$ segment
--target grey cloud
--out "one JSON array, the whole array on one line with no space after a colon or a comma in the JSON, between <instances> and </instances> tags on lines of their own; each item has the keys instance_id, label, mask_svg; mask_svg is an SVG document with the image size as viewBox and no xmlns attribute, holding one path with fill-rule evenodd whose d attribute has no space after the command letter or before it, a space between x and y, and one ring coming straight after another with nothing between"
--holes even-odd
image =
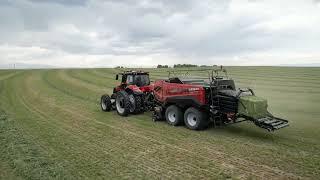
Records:
<instances>
[{"instance_id":1,"label":"grey cloud","mask_svg":"<svg viewBox=\"0 0 320 180\"><path fill-rule=\"evenodd\" d=\"M33 46L40 47L55 52L55 51L73 55L132 55L144 57L156 54L170 55L195 62L200 58L204 62L221 57L233 57L254 52L275 51L294 49L314 50L319 46L315 39L319 37L315 32L320 27L315 25L315 30L306 29L302 24L301 29L293 28L289 26L290 30L276 27L288 22L277 22L277 16L272 14L260 14L264 9L257 10L260 6L255 7L250 5L269 3L265 1L246 1L242 7L232 7L234 1L228 0L206 0L202 1L190 0L183 1L173 0L146 1L124 0L72 0L68 1L34 0L18 0L14 1L0 1L0 45L5 45L29 47ZM270 3L280 17L286 17L290 18L291 14L285 8L281 11L277 10L277 3ZM247 13L246 8L249 8Z\"/></svg>"},{"instance_id":2,"label":"grey cloud","mask_svg":"<svg viewBox=\"0 0 320 180\"><path fill-rule=\"evenodd\" d=\"M57 4L68 6L81 6L85 5L88 1L89 0L27 0L34 3L42 3Z\"/></svg>"}]
</instances>

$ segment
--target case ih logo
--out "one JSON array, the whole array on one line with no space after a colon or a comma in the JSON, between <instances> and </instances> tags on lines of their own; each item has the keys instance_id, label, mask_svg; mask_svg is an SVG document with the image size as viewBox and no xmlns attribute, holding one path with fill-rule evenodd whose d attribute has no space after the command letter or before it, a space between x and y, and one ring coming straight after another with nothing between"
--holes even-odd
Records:
<instances>
[{"instance_id":1,"label":"case ih logo","mask_svg":"<svg viewBox=\"0 0 320 180\"><path fill-rule=\"evenodd\" d=\"M199 88L190 88L188 89L189 93L191 91L199 91L201 89Z\"/></svg>"},{"instance_id":2,"label":"case ih logo","mask_svg":"<svg viewBox=\"0 0 320 180\"><path fill-rule=\"evenodd\" d=\"M177 88L169 90L169 93L180 93L189 92L198 91L201 89L199 88Z\"/></svg>"}]
</instances>

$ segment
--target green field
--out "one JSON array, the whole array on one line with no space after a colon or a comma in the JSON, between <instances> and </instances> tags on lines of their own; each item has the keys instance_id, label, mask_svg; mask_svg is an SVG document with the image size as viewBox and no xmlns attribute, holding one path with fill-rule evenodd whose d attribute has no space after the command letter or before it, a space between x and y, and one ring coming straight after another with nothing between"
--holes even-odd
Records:
<instances>
[{"instance_id":1,"label":"green field","mask_svg":"<svg viewBox=\"0 0 320 180\"><path fill-rule=\"evenodd\" d=\"M114 76L116 69L74 69L52 70L0 70L0 179L170 179L224 179L228 178L239 179L296 179L301 178L320 179L320 68L253 67L228 67L229 75L234 79L239 87L249 86L255 89L257 95L268 99L270 111L275 115L290 120L290 127L271 133L259 128L248 122L217 128L210 128L204 131L192 131L182 127L172 127L163 122L152 122L150 112L139 115L132 115L126 118L120 117L114 112L105 113L100 110L99 103L100 95L111 92L116 83ZM167 76L165 70L151 70L153 79Z\"/></svg>"}]
</instances>

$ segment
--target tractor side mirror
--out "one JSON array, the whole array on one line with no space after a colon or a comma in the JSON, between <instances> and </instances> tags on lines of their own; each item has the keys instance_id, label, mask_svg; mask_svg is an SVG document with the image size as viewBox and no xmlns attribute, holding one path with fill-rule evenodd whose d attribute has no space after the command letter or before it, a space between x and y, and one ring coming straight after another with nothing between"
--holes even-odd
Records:
<instances>
[{"instance_id":1,"label":"tractor side mirror","mask_svg":"<svg viewBox=\"0 0 320 180\"><path fill-rule=\"evenodd\" d=\"M119 79L119 75L117 73L116 78L117 81Z\"/></svg>"}]
</instances>

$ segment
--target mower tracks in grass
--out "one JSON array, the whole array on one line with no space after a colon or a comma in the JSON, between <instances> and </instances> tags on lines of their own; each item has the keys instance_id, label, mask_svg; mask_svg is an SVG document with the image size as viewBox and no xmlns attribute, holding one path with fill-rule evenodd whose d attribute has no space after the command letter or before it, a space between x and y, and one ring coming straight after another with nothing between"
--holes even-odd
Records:
<instances>
[{"instance_id":1,"label":"mower tracks in grass","mask_svg":"<svg viewBox=\"0 0 320 180\"><path fill-rule=\"evenodd\" d=\"M119 132L122 132L122 137L125 133L126 134L130 137L135 136L136 138L129 139L128 142L137 144L141 144L141 149L143 148L145 150L150 152L154 152L161 151L161 146L155 146L158 148L154 149L149 148L153 147L153 143L159 144L163 144L166 146L172 147L177 150L177 147L173 146L168 146L170 145L163 142L156 141L155 139L147 138L147 136L141 135L137 133L135 133L129 130L124 127L119 127L108 124L95 120L88 116L83 115L80 113L75 113L74 111L66 109L60 108L59 112L65 111L73 116L77 117L77 119L83 119L89 121L94 122L100 125L106 126ZM144 169L144 171L147 169L154 171L158 171L161 166L163 170L163 166L167 165L167 163L163 162L161 159L153 158L154 159L150 166L138 162L134 162L136 166L140 166L140 168ZM151 159L140 155L136 157L135 156L134 160L145 162L151 161ZM169 170L164 172L163 172L162 176L165 175L169 175L168 172L171 175L167 178L177 175L181 176L182 174L175 172L176 173L172 175ZM84 143L89 143L89 142L97 147L105 147L104 144L99 143L94 145L92 141L84 141ZM190 164L184 164L185 169L186 168L190 165L189 169L195 169L198 167L197 166ZM76 135L73 136L83 137L93 135L91 134L83 134L85 133ZM213 173L211 171L204 169L201 171L205 171L207 175ZM149 142L152 144L148 145L142 145L141 141L142 142ZM84 128L88 131L90 131L90 126L85 126ZM111 142L112 146L114 146L118 144L115 142ZM170 168L174 168L178 169L177 167L170 165ZM41 111L37 110L38 114L42 114ZM121 147L113 147L116 149L121 149ZM54 108L58 108L61 106L57 106ZM107 154L109 153L105 151L106 155ZM187 158L185 155L182 157ZM143 151L139 150L139 151L143 153ZM48 117L43 117L46 118L50 118ZM81 130L85 130L83 129L78 129ZM144 148L146 147L150 147L148 148Z\"/></svg>"},{"instance_id":2,"label":"mower tracks in grass","mask_svg":"<svg viewBox=\"0 0 320 180\"><path fill-rule=\"evenodd\" d=\"M78 115L79 117L79 113L75 113L75 111L71 111L66 108L62 108L61 111L60 111L63 115L64 113L61 112L63 110L65 112L69 112L71 114ZM162 164L162 165L166 165L162 163L160 163L161 160L159 159L157 163L153 163L152 167L156 167L158 164L158 166ZM87 117L84 119L89 121L87 122L92 122L92 119L86 116L82 116L79 118L76 119L83 119L83 117ZM192 169L196 168L196 166L195 166L191 167L189 168ZM136 144L141 144L141 142L139 143L140 142L136 142ZM56 106L58 107L54 107L57 108L62 107L60 106ZM118 132L119 128L117 128L116 129ZM149 146L142 146L145 147L151 147ZM112 126L110 127L114 128L116 127ZM148 161L148 159L145 159L145 161ZM185 165L185 167L188 167L188 165ZM206 172L207 175L210 172ZM124 128L120 128L121 129L126 129ZM88 126L85 127L88 128ZM131 140L130 140L131 142L133 141ZM123 131L126 132L128 131ZM133 134L128 134L131 135ZM100 146L102 145L97 145Z\"/></svg>"},{"instance_id":3,"label":"mower tracks in grass","mask_svg":"<svg viewBox=\"0 0 320 180\"><path fill-rule=\"evenodd\" d=\"M274 169L274 171L278 171L279 173L279 170ZM147 133L152 134L151 132L147 132ZM160 134L156 134L155 136L159 135ZM219 151L218 154L220 154ZM215 155L214 153L213 156ZM237 161L239 160L238 158ZM252 162L251 164L253 164ZM128 127L127 126L127 128L128 128ZM145 131L145 130L144 129L144 131ZM153 134L154 134L154 133L153 132Z\"/></svg>"},{"instance_id":4,"label":"mower tracks in grass","mask_svg":"<svg viewBox=\"0 0 320 180\"><path fill-rule=\"evenodd\" d=\"M67 111L71 113L74 113L74 111L70 111L70 109L65 109L65 111ZM124 129L126 129L126 127L121 128ZM127 123L122 123L125 125ZM87 119L89 119L88 116ZM83 112L85 111L80 111ZM137 143L139 143L138 141ZM193 168L195 168L194 166ZM113 126L112 125L112 127L113 127ZM117 128L117 130L118 130L118 129Z\"/></svg>"},{"instance_id":5,"label":"mower tracks in grass","mask_svg":"<svg viewBox=\"0 0 320 180\"><path fill-rule=\"evenodd\" d=\"M70 111L66 109L62 108L63 109L57 110L59 111L63 114L65 114L61 111L68 112L73 115L77 115L78 114L79 117L79 113L76 113L74 111ZM159 159L157 163L154 163L153 162L152 167L156 167L158 164L158 166L162 164L162 165L166 165L162 163L161 162ZM93 119L86 117L87 118L83 118L84 116L81 117L76 119L84 119L89 121L87 122L91 122L92 120ZM36 110L38 113L43 115L44 116L44 115L40 110ZM96 146L98 146L99 147L104 145L102 144L96 144ZM151 168L147 166L142 168L146 169ZM194 166L189 168L193 169L191 168L196 168L196 166ZM60 107L61 106L57 106L56 108L55 106L55 109ZM146 159L143 161L148 161L148 159ZM91 126L89 126L84 127L87 128ZM136 144L139 144L139 142L136 142ZM49 118L50 117L43 117L45 118ZM110 126L113 128L114 128L116 127ZM115 130L119 130L118 128ZM76 136L80 136L82 135L78 135ZM185 165L186 167L189 165ZM90 127L89 130L87 131L90 131ZM131 141L134 139L129 140ZM50 106L52 106L51 103ZM63 126L62 123L61 126ZM95 132L93 131L92 131L90 132ZM148 147L147 144L146 147ZM34 106L33 108L35 108ZM114 144L113 142L112 144ZM208 171L207 173L209 173Z\"/></svg>"},{"instance_id":6,"label":"mower tracks in grass","mask_svg":"<svg viewBox=\"0 0 320 180\"><path fill-rule=\"evenodd\" d=\"M11 78L15 77L20 74L24 72L21 71L20 72L8 73L6 75L0 76L0 94L1 96L1 92L5 89L3 88L6 88L3 84L4 81L7 80L11 79Z\"/></svg>"},{"instance_id":7,"label":"mower tracks in grass","mask_svg":"<svg viewBox=\"0 0 320 180\"><path fill-rule=\"evenodd\" d=\"M153 127L150 128L150 126L140 126L140 128L144 130L144 131L141 132L147 131L146 130L146 129L150 129L155 128ZM139 120L139 118L132 117L129 119ZM228 139L232 142L235 142L236 139L232 139L230 138ZM255 143L251 143L251 145L256 146L258 145ZM241 144L245 142L240 141L236 143L238 143ZM271 148L267 146L264 147L262 147L262 149L265 148ZM176 132L172 132L172 135L175 134L176 134ZM141 124L136 124L134 125L138 126ZM149 134L151 133L152 135L152 132L148 132ZM192 143L196 144L198 143L194 142ZM245 143L248 144L248 142ZM96 108L95 106L94 108ZM146 115L145 117L147 117ZM167 131L166 133L168 133ZM173 137L175 136L171 136ZM202 143L204 143L203 141ZM259 146L261 146L260 144Z\"/></svg>"},{"instance_id":8,"label":"mower tracks in grass","mask_svg":"<svg viewBox=\"0 0 320 180\"><path fill-rule=\"evenodd\" d=\"M66 84L62 84L61 82L63 82L62 80L58 81L55 78L53 74L52 76L52 71L50 74L47 70L42 76L43 81L49 86L53 89L55 89L69 95L87 102L88 101L94 102L98 102L98 98L94 98L86 96L86 97L79 95L78 94L79 89L75 89L73 86L73 89L65 88ZM69 85L68 87L70 87Z\"/></svg>"},{"instance_id":9,"label":"mower tracks in grass","mask_svg":"<svg viewBox=\"0 0 320 180\"><path fill-rule=\"evenodd\" d=\"M78 79L82 81L84 81L89 84L93 84L98 86L101 87L111 86L112 88L117 82L117 80L115 80L115 74L106 74L105 77L102 77L98 76L90 71L90 70L87 69L79 71L71 70L70 70L67 72L69 76L71 76L74 78ZM93 80L94 78L94 82Z\"/></svg>"},{"instance_id":10,"label":"mower tracks in grass","mask_svg":"<svg viewBox=\"0 0 320 180\"><path fill-rule=\"evenodd\" d=\"M61 81L65 81L66 83L67 84L75 87L85 91L92 91L95 93L101 93L105 92L105 87L98 86L95 84L83 81L82 79L77 78L69 73L72 71L59 70L61 71L58 71L54 74L57 74L57 79L58 77Z\"/></svg>"},{"instance_id":11,"label":"mower tracks in grass","mask_svg":"<svg viewBox=\"0 0 320 180\"><path fill-rule=\"evenodd\" d=\"M0 77L0 81L2 81L8 79L17 75L23 72L21 71L17 72L13 72L4 74L6 75L1 75Z\"/></svg>"},{"instance_id":12,"label":"mower tracks in grass","mask_svg":"<svg viewBox=\"0 0 320 180\"><path fill-rule=\"evenodd\" d=\"M299 178L296 174L286 172L276 168L273 168L264 164L257 164L257 162L253 162L249 160L242 159L229 154L224 153L223 149L219 149L220 145L214 146L211 144L204 141L198 140L198 142L194 141L187 140L187 141L182 138L177 139L169 138L173 136L165 137L165 140L170 140L171 143L162 142L177 149L193 154L196 158L196 156L201 156L206 159L209 159L213 161L217 164L221 165L227 169L232 169L243 174L247 173L251 176L257 176L264 177L277 178L281 177ZM161 134L154 131L144 129L143 133L139 133L140 137L142 135L146 137L151 137L148 139L160 142L164 139L160 138ZM134 127L129 127L124 128L133 132L141 132L143 126L137 129ZM212 143L217 144L217 141ZM175 143L177 145L171 145ZM103 122L98 121L102 124Z\"/></svg>"},{"instance_id":13,"label":"mower tracks in grass","mask_svg":"<svg viewBox=\"0 0 320 180\"><path fill-rule=\"evenodd\" d=\"M76 149L76 145L73 146L68 143L82 143L87 142L82 139L81 134L85 134L84 131L80 133L72 131L79 127L79 122L75 123L70 123L71 118L65 118L61 118L61 116L68 117L67 114L63 114L56 116L48 112L54 110L50 104L54 104L55 100L49 97L41 97L44 95L36 89L37 85L32 83L37 82L34 76L27 76L23 82L25 85L24 92L21 94L19 99L21 104L30 112L37 116L37 122L34 118L33 123L40 129L34 129L33 127L29 127L31 131L35 131L38 133L43 134L49 136L46 142L42 141L42 146L46 149L51 149L50 151L57 155L62 155L57 152L69 152L67 151L76 152L80 149ZM54 147L50 146L50 141L48 139L57 137L58 134L63 134L69 138L64 139L67 140L71 139L73 141L66 142L68 148L61 151L57 151ZM97 157L91 154L90 153L90 149L84 148L86 149L80 148L83 152L87 152L87 157L94 159ZM78 175L84 178L88 178L90 177L83 174L79 170ZM47 129L49 133L50 130L55 132L52 134L47 134L41 129ZM62 157L58 158L63 160L68 163L71 162ZM39 109L39 105L43 109L41 110ZM55 147L65 147L60 145ZM45 102L41 101L46 98ZM75 157L71 159L78 159ZM77 171L75 168L73 171Z\"/></svg>"},{"instance_id":14,"label":"mower tracks in grass","mask_svg":"<svg viewBox=\"0 0 320 180\"><path fill-rule=\"evenodd\" d=\"M70 115L74 115L74 113L72 114L65 110L61 112L60 106L53 105L52 100L49 104L49 102L43 102L38 104L47 104L47 107L52 108L58 112L66 117L70 117L69 120L73 120L74 119L75 121L79 120L83 122L84 124L83 126L79 125L75 127L73 126L77 123L79 124L81 122L76 122L72 123L57 121L56 116L56 118L52 118L51 114L45 113L48 110L40 110L39 108L43 107L42 105L41 107L31 106L25 104L26 107L29 107L31 112L34 112L42 117L41 119L47 119L47 121L48 125L53 123L51 122L53 121L57 123L55 127L58 131L58 129L63 130L62 133L70 135L67 137L71 138L70 137L74 138L75 142L82 142L83 145L85 145L86 149L81 148L81 152L86 154L90 156L91 160L96 160L94 161L99 162L99 159L96 159L96 156L91 152L95 152L98 149L104 153L102 154L109 155L111 154L109 153L102 148L108 148L102 145L104 144L99 143L99 141L93 141L91 136L94 134L87 134L90 132L95 132L98 130L96 129L92 129L92 126L89 125L91 121L87 121L83 119L76 118ZM109 143L113 145L118 145L116 144L120 142L118 141L114 141ZM67 151L73 151L78 152L77 149L70 149ZM114 147L112 148L119 149L123 149L123 147ZM113 155L116 155L117 151L113 150ZM37 95L35 94L32 95L27 97L32 97ZM70 133L74 131L75 131L76 129L76 134ZM122 167L126 165L124 164L120 165L118 166ZM29 100L24 102L24 103L29 102L31 101ZM92 148L91 150L86 148L90 147L89 146ZM29 90L31 94L33 90ZM69 145L69 147L74 147L70 145ZM145 167L143 168L147 169L149 168ZM131 163L127 163L125 164L129 164ZM108 172L111 173L112 175L112 172ZM41 100L43 100L42 97ZM43 98L46 99L48 98ZM61 128L63 127L64 129ZM73 146L76 147L78 146Z\"/></svg>"},{"instance_id":15,"label":"mower tracks in grass","mask_svg":"<svg viewBox=\"0 0 320 180\"><path fill-rule=\"evenodd\" d=\"M97 69L90 69L92 70L88 70L87 72L97 77L102 78L114 80L115 74L118 73L114 70L115 71L111 71L111 70L106 73L102 72Z\"/></svg>"},{"instance_id":16,"label":"mower tracks in grass","mask_svg":"<svg viewBox=\"0 0 320 180\"><path fill-rule=\"evenodd\" d=\"M39 144L35 140L25 128L23 128L22 123L31 120L31 124L35 120L37 120L24 105L21 101L23 98L24 91L23 86L25 76L29 73L24 73L24 76L18 76L18 77L6 82L7 88L5 94L1 94L3 100L10 100L6 102L9 104L2 104L7 111L9 116L4 126L8 126L12 132L14 137L9 136L6 138L14 138L13 142L9 145L16 149L11 151L19 154L10 154L6 159L14 158L10 162L12 167L18 174L28 178L33 177L37 179L43 171L43 175L47 174L54 175L57 179L61 175L59 170L60 164L63 160L63 159L58 162L56 161L52 161L53 157L51 155L51 148L44 147ZM30 172L25 172L30 168L35 168ZM48 157L52 158L49 160L46 158ZM10 89L15 90L10 92ZM45 168L50 167L49 170ZM40 150L38 146L42 148ZM7 134L10 135L9 131ZM18 111L19 113L15 112Z\"/></svg>"},{"instance_id":17,"label":"mower tracks in grass","mask_svg":"<svg viewBox=\"0 0 320 180\"><path fill-rule=\"evenodd\" d=\"M114 112L105 113L100 110L99 103L100 96L105 93L111 93L113 88L118 82L114 80L115 74L120 69L67 69L65 70L45 70L25 71L24 75L0 81L0 96L3 87L12 89L15 94L10 94L12 100L7 101L6 109L12 113L19 111L16 120L20 125L54 160L59 162L74 176L80 178L113 178L120 177L130 179L173 179L177 178L198 179L224 179L228 178L245 179L291 179L314 178L319 175L317 164L313 159L319 158L318 151L315 138L309 137L311 133L306 132L294 133L299 130L292 122L292 129L285 129L274 134L267 134L256 128L251 124L238 124L230 127L206 130L201 132L191 131L183 127L172 127L163 122L152 123L150 113L134 115L125 118L119 116ZM276 103L273 107L277 107L286 99L283 95L284 86L273 88L271 84L276 85L287 80L273 80L281 72L277 69L273 71L272 79L268 82L268 75L264 78L263 73L249 69L251 73L258 73L257 84L258 94L265 94ZM152 78L167 76L166 70L152 70ZM313 105L306 103L306 98L311 98L304 92L298 92L302 95L297 98L302 105ZM239 70L240 80L247 82L255 77L242 76ZM311 82L301 83L317 90L317 85L313 86ZM280 107L278 111L286 113L291 110ZM307 112L316 114L314 107L310 107ZM301 76L301 81L308 76L313 72ZM4 72L0 76L6 76L9 72ZM289 95L297 93L290 90ZM12 81L9 88L7 81ZM293 81L299 83L300 78ZM312 99L317 101L317 96ZM275 93L269 93L275 89ZM6 93L10 92L6 88ZM16 107L11 107L10 103Z\"/></svg>"},{"instance_id":18,"label":"mower tracks in grass","mask_svg":"<svg viewBox=\"0 0 320 180\"><path fill-rule=\"evenodd\" d=\"M247 170L252 169L252 167L250 167L256 163L249 162L239 158L229 158L228 155L224 154L219 151L213 151L215 152L210 152L214 154L208 154L211 156L206 156L202 155L202 158L209 159L214 161L217 159L212 159L211 157L219 158L217 162L221 164L229 169L232 167L237 167L236 169L240 167L243 168L243 173L246 172L251 172ZM264 170L269 169L271 172L276 174L277 176L285 174L285 176L292 175L287 173L283 173L282 171L262 165L261 164L259 168L264 168ZM157 139L151 139L147 137L147 135L138 134L132 132L138 132L140 131L136 129L132 129L132 130L127 133L129 133L139 137L143 137L152 142L159 142L159 140ZM176 149L185 151L189 153L191 152L185 148L186 147L182 148L177 146L173 146L170 144L164 142L160 142L168 146L169 146ZM85 115L81 115L81 119L83 119L92 120L91 116ZM262 175L266 176L275 177L275 176L270 175L270 172L259 172L264 174ZM112 126L110 127L115 128L118 130L125 129L129 129L131 128L127 126L119 129L118 127ZM146 134L155 134L152 136L156 137L160 135L158 134L152 133L150 132L146 132ZM226 163L227 160L227 163L230 159L234 159L231 164ZM69 112L70 113L74 113L74 111L69 109L70 110L64 110ZM111 125L103 123L99 121L97 122L100 123L110 126ZM253 175L257 173L258 172L253 172L249 175ZM248 167L241 167L247 165L245 164L249 164ZM82 113L77 113L78 117ZM197 152L194 152L193 156L196 155Z\"/></svg>"}]
</instances>

